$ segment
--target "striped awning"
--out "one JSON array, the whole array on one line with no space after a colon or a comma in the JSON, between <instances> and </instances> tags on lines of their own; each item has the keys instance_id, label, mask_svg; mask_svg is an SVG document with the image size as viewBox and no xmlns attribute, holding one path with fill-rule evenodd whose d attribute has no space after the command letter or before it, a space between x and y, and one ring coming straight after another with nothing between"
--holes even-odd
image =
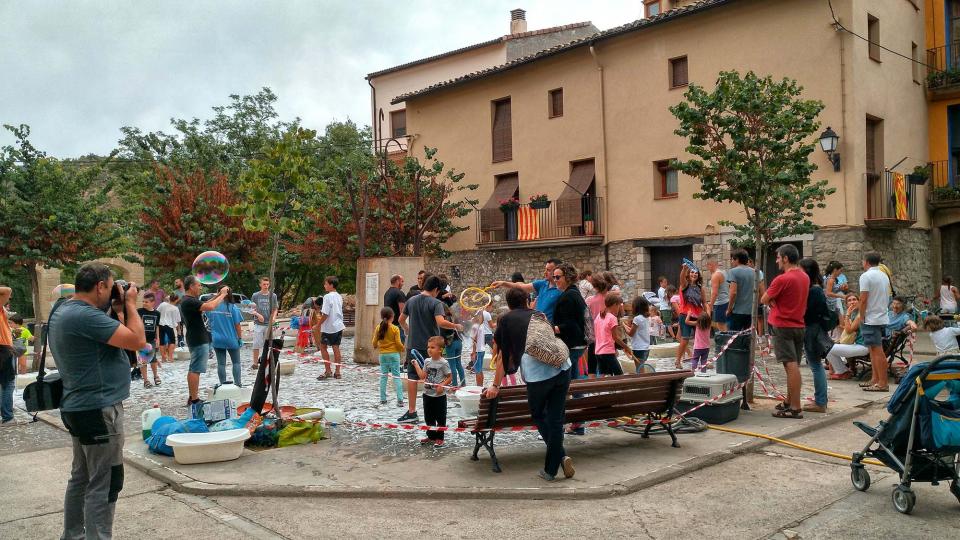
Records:
<instances>
[{"instance_id":1,"label":"striped awning","mask_svg":"<svg viewBox=\"0 0 960 540\"><path fill-rule=\"evenodd\" d=\"M568 182L564 190L556 201L557 225L561 227L576 227L582 225L583 215L582 198L589 190L595 179L594 160L589 160L573 164Z\"/></svg>"}]
</instances>

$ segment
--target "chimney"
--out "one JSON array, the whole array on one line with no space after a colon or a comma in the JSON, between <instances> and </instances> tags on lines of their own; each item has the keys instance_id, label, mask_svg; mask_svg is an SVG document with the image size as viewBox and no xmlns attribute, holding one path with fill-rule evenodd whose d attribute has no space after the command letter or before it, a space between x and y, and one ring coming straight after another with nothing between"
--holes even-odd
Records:
<instances>
[{"instance_id":1,"label":"chimney","mask_svg":"<svg viewBox=\"0 0 960 540\"><path fill-rule=\"evenodd\" d=\"M528 31L527 30L527 23L525 17L525 10L521 9L515 9L510 12L511 16L510 27L510 34L514 35Z\"/></svg>"}]
</instances>

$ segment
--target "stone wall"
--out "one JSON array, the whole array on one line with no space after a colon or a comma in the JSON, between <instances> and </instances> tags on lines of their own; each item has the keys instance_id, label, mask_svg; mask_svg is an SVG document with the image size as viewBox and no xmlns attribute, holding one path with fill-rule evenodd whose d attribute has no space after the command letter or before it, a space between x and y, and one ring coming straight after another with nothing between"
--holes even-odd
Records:
<instances>
[{"instance_id":1,"label":"stone wall","mask_svg":"<svg viewBox=\"0 0 960 540\"><path fill-rule=\"evenodd\" d=\"M844 272L852 284L856 283L862 271L862 258L864 253L870 251L879 251L885 263L894 273L894 286L898 294L924 296L929 297L933 289L933 281L930 246L930 234L928 230L915 228L886 230L861 227L822 228L815 233L814 256L823 268L830 260L836 260L845 265Z\"/></svg>"}]
</instances>

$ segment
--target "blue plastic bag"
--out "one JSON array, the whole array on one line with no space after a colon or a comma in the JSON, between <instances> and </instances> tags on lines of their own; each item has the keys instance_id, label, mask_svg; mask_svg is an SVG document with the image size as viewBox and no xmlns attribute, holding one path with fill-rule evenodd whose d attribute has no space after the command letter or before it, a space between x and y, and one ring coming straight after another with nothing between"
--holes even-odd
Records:
<instances>
[{"instance_id":1,"label":"blue plastic bag","mask_svg":"<svg viewBox=\"0 0 960 540\"><path fill-rule=\"evenodd\" d=\"M198 433L209 432L205 422L195 419L164 423L158 426L159 421L165 417L161 417L154 422L154 428L151 435L146 441L149 450L153 453L170 456L174 455L173 448L166 444L166 440L169 435L177 433Z\"/></svg>"}]
</instances>

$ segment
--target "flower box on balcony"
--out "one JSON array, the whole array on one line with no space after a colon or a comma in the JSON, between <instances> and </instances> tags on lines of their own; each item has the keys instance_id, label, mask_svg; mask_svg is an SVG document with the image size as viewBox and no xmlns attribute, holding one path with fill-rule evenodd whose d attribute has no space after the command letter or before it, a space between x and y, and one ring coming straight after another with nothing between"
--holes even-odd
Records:
<instances>
[{"instance_id":1,"label":"flower box on balcony","mask_svg":"<svg viewBox=\"0 0 960 540\"><path fill-rule=\"evenodd\" d=\"M534 209L540 210L541 209L545 209L550 207L551 203L546 194L537 194L530 197L530 201L529 206Z\"/></svg>"}]
</instances>

